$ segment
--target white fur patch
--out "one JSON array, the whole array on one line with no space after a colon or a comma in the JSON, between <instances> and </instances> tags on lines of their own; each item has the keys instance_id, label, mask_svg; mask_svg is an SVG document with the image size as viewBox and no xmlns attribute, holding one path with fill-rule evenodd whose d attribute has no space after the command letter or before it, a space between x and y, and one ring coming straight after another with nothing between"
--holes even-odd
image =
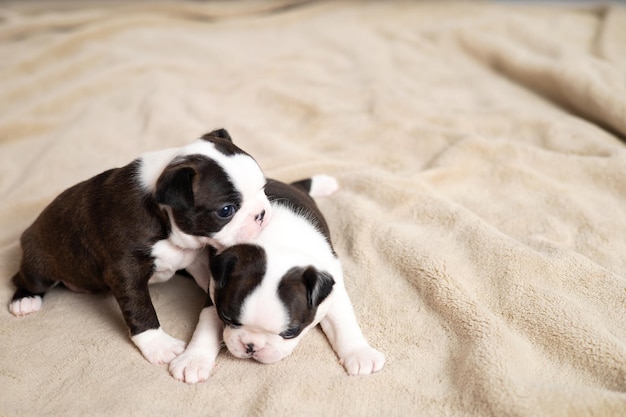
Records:
<instances>
[{"instance_id":1,"label":"white fur patch","mask_svg":"<svg viewBox=\"0 0 626 417\"><path fill-rule=\"evenodd\" d=\"M173 378L184 383L193 384L206 381L209 377L215 364L215 359L216 358L199 348L189 348L175 358L170 362L169 371Z\"/></svg>"},{"instance_id":2,"label":"white fur patch","mask_svg":"<svg viewBox=\"0 0 626 417\"><path fill-rule=\"evenodd\" d=\"M196 154L203 155L217 162L224 170L235 186L244 196L244 202L247 196L255 195L258 190L262 189L265 183L265 178L260 168L254 159L246 154L240 153L232 155L226 155L217 150L212 142L201 139L198 139L186 146L145 153L140 157L141 163L139 178L141 185L149 191L153 191L160 176L169 163L178 156L194 155Z\"/></svg>"},{"instance_id":3,"label":"white fur patch","mask_svg":"<svg viewBox=\"0 0 626 417\"><path fill-rule=\"evenodd\" d=\"M132 340L142 353L145 358L152 364L161 364L168 363L185 350L185 342L177 339L167 334L160 328L145 331L136 335L131 337Z\"/></svg>"},{"instance_id":4,"label":"white fur patch","mask_svg":"<svg viewBox=\"0 0 626 417\"><path fill-rule=\"evenodd\" d=\"M330 195L339 189L339 185L337 180L333 177L323 174L319 174L311 177L311 187L309 193L312 197L321 197Z\"/></svg>"},{"instance_id":5,"label":"white fur patch","mask_svg":"<svg viewBox=\"0 0 626 417\"><path fill-rule=\"evenodd\" d=\"M369 346L364 346L346 354L341 358L341 362L349 375L353 376L356 375L366 375L380 371L383 367L385 362L385 356L380 352Z\"/></svg>"},{"instance_id":6,"label":"white fur patch","mask_svg":"<svg viewBox=\"0 0 626 417\"><path fill-rule=\"evenodd\" d=\"M171 375L177 380L191 384L205 381L210 375L215 363L215 360L220 349L221 332L223 325L217 314L215 307L206 307L201 312L196 329L186 350L170 362L169 369Z\"/></svg>"},{"instance_id":7,"label":"white fur patch","mask_svg":"<svg viewBox=\"0 0 626 417\"><path fill-rule=\"evenodd\" d=\"M284 330L285 323L288 322L289 317L283 304L277 296L277 286L272 284L266 285L262 282L245 300L241 308L240 321L249 327L252 326L258 331L266 332L272 334L277 334Z\"/></svg>"},{"instance_id":8,"label":"white fur patch","mask_svg":"<svg viewBox=\"0 0 626 417\"><path fill-rule=\"evenodd\" d=\"M384 366L385 358L383 354L370 346L367 342L359 326L347 292L343 285L335 285L333 292L333 300L326 315L321 321L321 326L339 357L341 362L349 375L364 375L379 371Z\"/></svg>"},{"instance_id":9,"label":"white fur patch","mask_svg":"<svg viewBox=\"0 0 626 417\"><path fill-rule=\"evenodd\" d=\"M272 209L274 213L272 220L254 242L265 249L268 263L267 270L263 285L270 285L276 288L284 273L296 265L304 266L312 265L329 273L334 277L341 274L341 264L331 250L325 237L315 227L306 216L294 212L290 208L280 204L273 204Z\"/></svg>"},{"instance_id":10,"label":"white fur patch","mask_svg":"<svg viewBox=\"0 0 626 417\"><path fill-rule=\"evenodd\" d=\"M139 175L139 181L143 188L151 192L156 188L156 184L158 179L166 167L180 152L181 148L171 148L162 150L145 153L139 157L141 163Z\"/></svg>"},{"instance_id":11,"label":"white fur patch","mask_svg":"<svg viewBox=\"0 0 626 417\"><path fill-rule=\"evenodd\" d=\"M42 296L33 296L31 297L27 297L15 300L10 303L9 309L12 314L16 316L22 316L30 314L36 312L40 310L42 305Z\"/></svg>"},{"instance_id":12,"label":"white fur patch","mask_svg":"<svg viewBox=\"0 0 626 417\"><path fill-rule=\"evenodd\" d=\"M194 262L196 258L203 249L184 249L172 243L172 237L159 241L154 244L151 254L154 258L155 271L149 281L149 284L167 281L175 274L177 270L183 269Z\"/></svg>"},{"instance_id":13,"label":"white fur patch","mask_svg":"<svg viewBox=\"0 0 626 417\"><path fill-rule=\"evenodd\" d=\"M260 168L254 159L248 155L242 153L231 155L225 155L218 151L213 143L200 139L187 146L182 148L180 155L188 155L199 154L207 156L216 162L222 167L237 190L241 192L244 197L244 202L247 197L252 197L265 186L265 178Z\"/></svg>"}]
</instances>

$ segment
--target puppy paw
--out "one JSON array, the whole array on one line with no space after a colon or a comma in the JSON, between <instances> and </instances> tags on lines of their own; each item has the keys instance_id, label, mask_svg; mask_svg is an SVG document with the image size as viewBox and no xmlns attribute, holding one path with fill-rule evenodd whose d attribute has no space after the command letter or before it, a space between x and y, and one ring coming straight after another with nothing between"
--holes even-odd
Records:
<instances>
[{"instance_id":1,"label":"puppy paw","mask_svg":"<svg viewBox=\"0 0 626 417\"><path fill-rule=\"evenodd\" d=\"M215 364L215 359L212 355L208 354L203 350L197 349L188 349L169 363L169 372L176 380L190 384L206 381L209 377L212 370Z\"/></svg>"},{"instance_id":2,"label":"puppy paw","mask_svg":"<svg viewBox=\"0 0 626 417\"><path fill-rule=\"evenodd\" d=\"M385 362L385 358L383 354L370 346L366 346L351 351L349 352L341 358L341 362L349 375L366 375L380 371L383 367Z\"/></svg>"},{"instance_id":3,"label":"puppy paw","mask_svg":"<svg viewBox=\"0 0 626 417\"><path fill-rule=\"evenodd\" d=\"M145 358L152 364L161 364L170 363L174 358L185 350L185 342L172 337L159 328L145 331L130 338L140 350Z\"/></svg>"},{"instance_id":4,"label":"puppy paw","mask_svg":"<svg viewBox=\"0 0 626 417\"><path fill-rule=\"evenodd\" d=\"M16 316L22 316L30 314L39 311L42 305L42 296L34 296L28 297L20 298L11 302L9 306L9 309L12 314Z\"/></svg>"},{"instance_id":5,"label":"puppy paw","mask_svg":"<svg viewBox=\"0 0 626 417\"><path fill-rule=\"evenodd\" d=\"M328 175L322 174L311 176L311 184L309 194L313 197L321 197L330 195L336 191L339 187L337 180L333 177Z\"/></svg>"}]
</instances>

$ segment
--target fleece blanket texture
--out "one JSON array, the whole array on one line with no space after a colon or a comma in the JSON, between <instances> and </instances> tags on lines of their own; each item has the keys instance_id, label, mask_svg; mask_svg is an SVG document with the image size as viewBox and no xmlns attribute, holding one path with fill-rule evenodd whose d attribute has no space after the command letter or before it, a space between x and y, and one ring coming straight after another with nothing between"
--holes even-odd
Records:
<instances>
[{"instance_id":1,"label":"fleece blanket texture","mask_svg":"<svg viewBox=\"0 0 626 417\"><path fill-rule=\"evenodd\" d=\"M243 1L107 2L4 1L0 6L0 300L0 416L84 415L179 416L621 416L626 415L626 14L623 4L551 5L469 2L370 1ZM166 366L149 365L129 339L119 308L111 294L77 294L57 287L45 296L42 311L19 319L6 308L15 289L10 281L20 261L19 236L59 192L106 169L127 164L143 152L187 144L209 130L227 128L236 143L255 157L268 177L291 181L322 172L337 177L342 189L318 202L329 223L336 249L343 262L347 288L364 333L372 345L387 355L383 371L366 377L348 377L319 327L308 334L291 356L271 366L235 358L223 349L209 380L193 386L171 379ZM163 328L173 336L189 341L205 296L190 278L177 276L150 289Z\"/></svg>"}]
</instances>

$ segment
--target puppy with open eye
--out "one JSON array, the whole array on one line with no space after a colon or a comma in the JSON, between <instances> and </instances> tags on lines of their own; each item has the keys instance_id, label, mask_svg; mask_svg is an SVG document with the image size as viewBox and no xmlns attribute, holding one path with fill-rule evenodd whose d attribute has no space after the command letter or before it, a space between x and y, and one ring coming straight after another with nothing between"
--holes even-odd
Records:
<instances>
[{"instance_id":1,"label":"puppy with open eye","mask_svg":"<svg viewBox=\"0 0 626 417\"><path fill-rule=\"evenodd\" d=\"M187 269L204 290L208 290L210 272L205 247L209 245L224 247L255 238L269 220L271 207L264 191L266 180L260 168L252 157L233 144L227 130L220 129L207 134L187 146L147 153L123 167L109 170L67 189L48 205L21 237L23 255L20 269L12 279L17 288L9 307L11 314L21 316L36 312L41 308L43 294L59 282L72 290L89 292L110 289L118 302L133 341L150 363L167 363L184 350L185 343L170 336L162 330L150 297L148 284L168 280L180 269Z\"/></svg>"},{"instance_id":2,"label":"puppy with open eye","mask_svg":"<svg viewBox=\"0 0 626 417\"><path fill-rule=\"evenodd\" d=\"M374 373L382 369L385 361L384 355L369 345L358 324L344 284L341 264L332 246L328 226L311 196L327 195L335 191L337 184L333 177L319 175L290 185L269 179L265 189L272 206L272 220L257 237L249 242L232 246L221 251L209 250L211 278L208 296L197 327L187 349L170 363L170 372L174 378L191 384L208 378L223 340L231 353L238 358L252 358L263 363L273 363L289 355L308 331L319 323L349 375Z\"/></svg>"}]
</instances>

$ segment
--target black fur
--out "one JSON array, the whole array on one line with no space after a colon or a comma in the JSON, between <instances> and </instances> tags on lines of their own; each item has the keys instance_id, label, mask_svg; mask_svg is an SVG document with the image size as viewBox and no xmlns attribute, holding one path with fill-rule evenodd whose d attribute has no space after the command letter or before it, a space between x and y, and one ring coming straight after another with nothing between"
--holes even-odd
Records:
<instances>
[{"instance_id":1,"label":"black fur","mask_svg":"<svg viewBox=\"0 0 626 417\"><path fill-rule=\"evenodd\" d=\"M186 233L198 236L211 236L229 222L215 214L225 204L241 205L241 197L217 163L203 156L191 155L176 160L169 164L160 177L154 193L147 191L138 182L142 161L138 159L123 167L109 170L67 189L48 205L21 237L23 254L20 269L11 279L17 288L12 301L36 295L43 296L56 282L66 282L70 287L91 291L111 290L118 302L132 336L160 326L148 289L148 282L154 272L154 260L151 253L155 243L168 237L171 231L170 221L164 206L169 206L178 227ZM227 131L219 129L202 137L229 155L244 152L234 145Z\"/></svg>"},{"instance_id":2,"label":"black fur","mask_svg":"<svg viewBox=\"0 0 626 417\"><path fill-rule=\"evenodd\" d=\"M184 232L192 235L209 236L213 233L220 230L231 218L225 219L218 216L217 211L226 205L233 205L238 209L241 205L242 196L233 186L224 170L214 161L200 155L190 155L175 159L163 172L157 182L155 197L156 201L171 207L174 220L179 228Z\"/></svg>"},{"instance_id":3,"label":"black fur","mask_svg":"<svg viewBox=\"0 0 626 417\"><path fill-rule=\"evenodd\" d=\"M226 325L239 326L240 307L247 296L261 283L266 271L266 262L265 251L258 245L242 244L229 247L217 256L214 251L210 251L209 260L212 275L215 282L215 297L214 302L219 316ZM210 294L206 297L210 299Z\"/></svg>"}]
</instances>

